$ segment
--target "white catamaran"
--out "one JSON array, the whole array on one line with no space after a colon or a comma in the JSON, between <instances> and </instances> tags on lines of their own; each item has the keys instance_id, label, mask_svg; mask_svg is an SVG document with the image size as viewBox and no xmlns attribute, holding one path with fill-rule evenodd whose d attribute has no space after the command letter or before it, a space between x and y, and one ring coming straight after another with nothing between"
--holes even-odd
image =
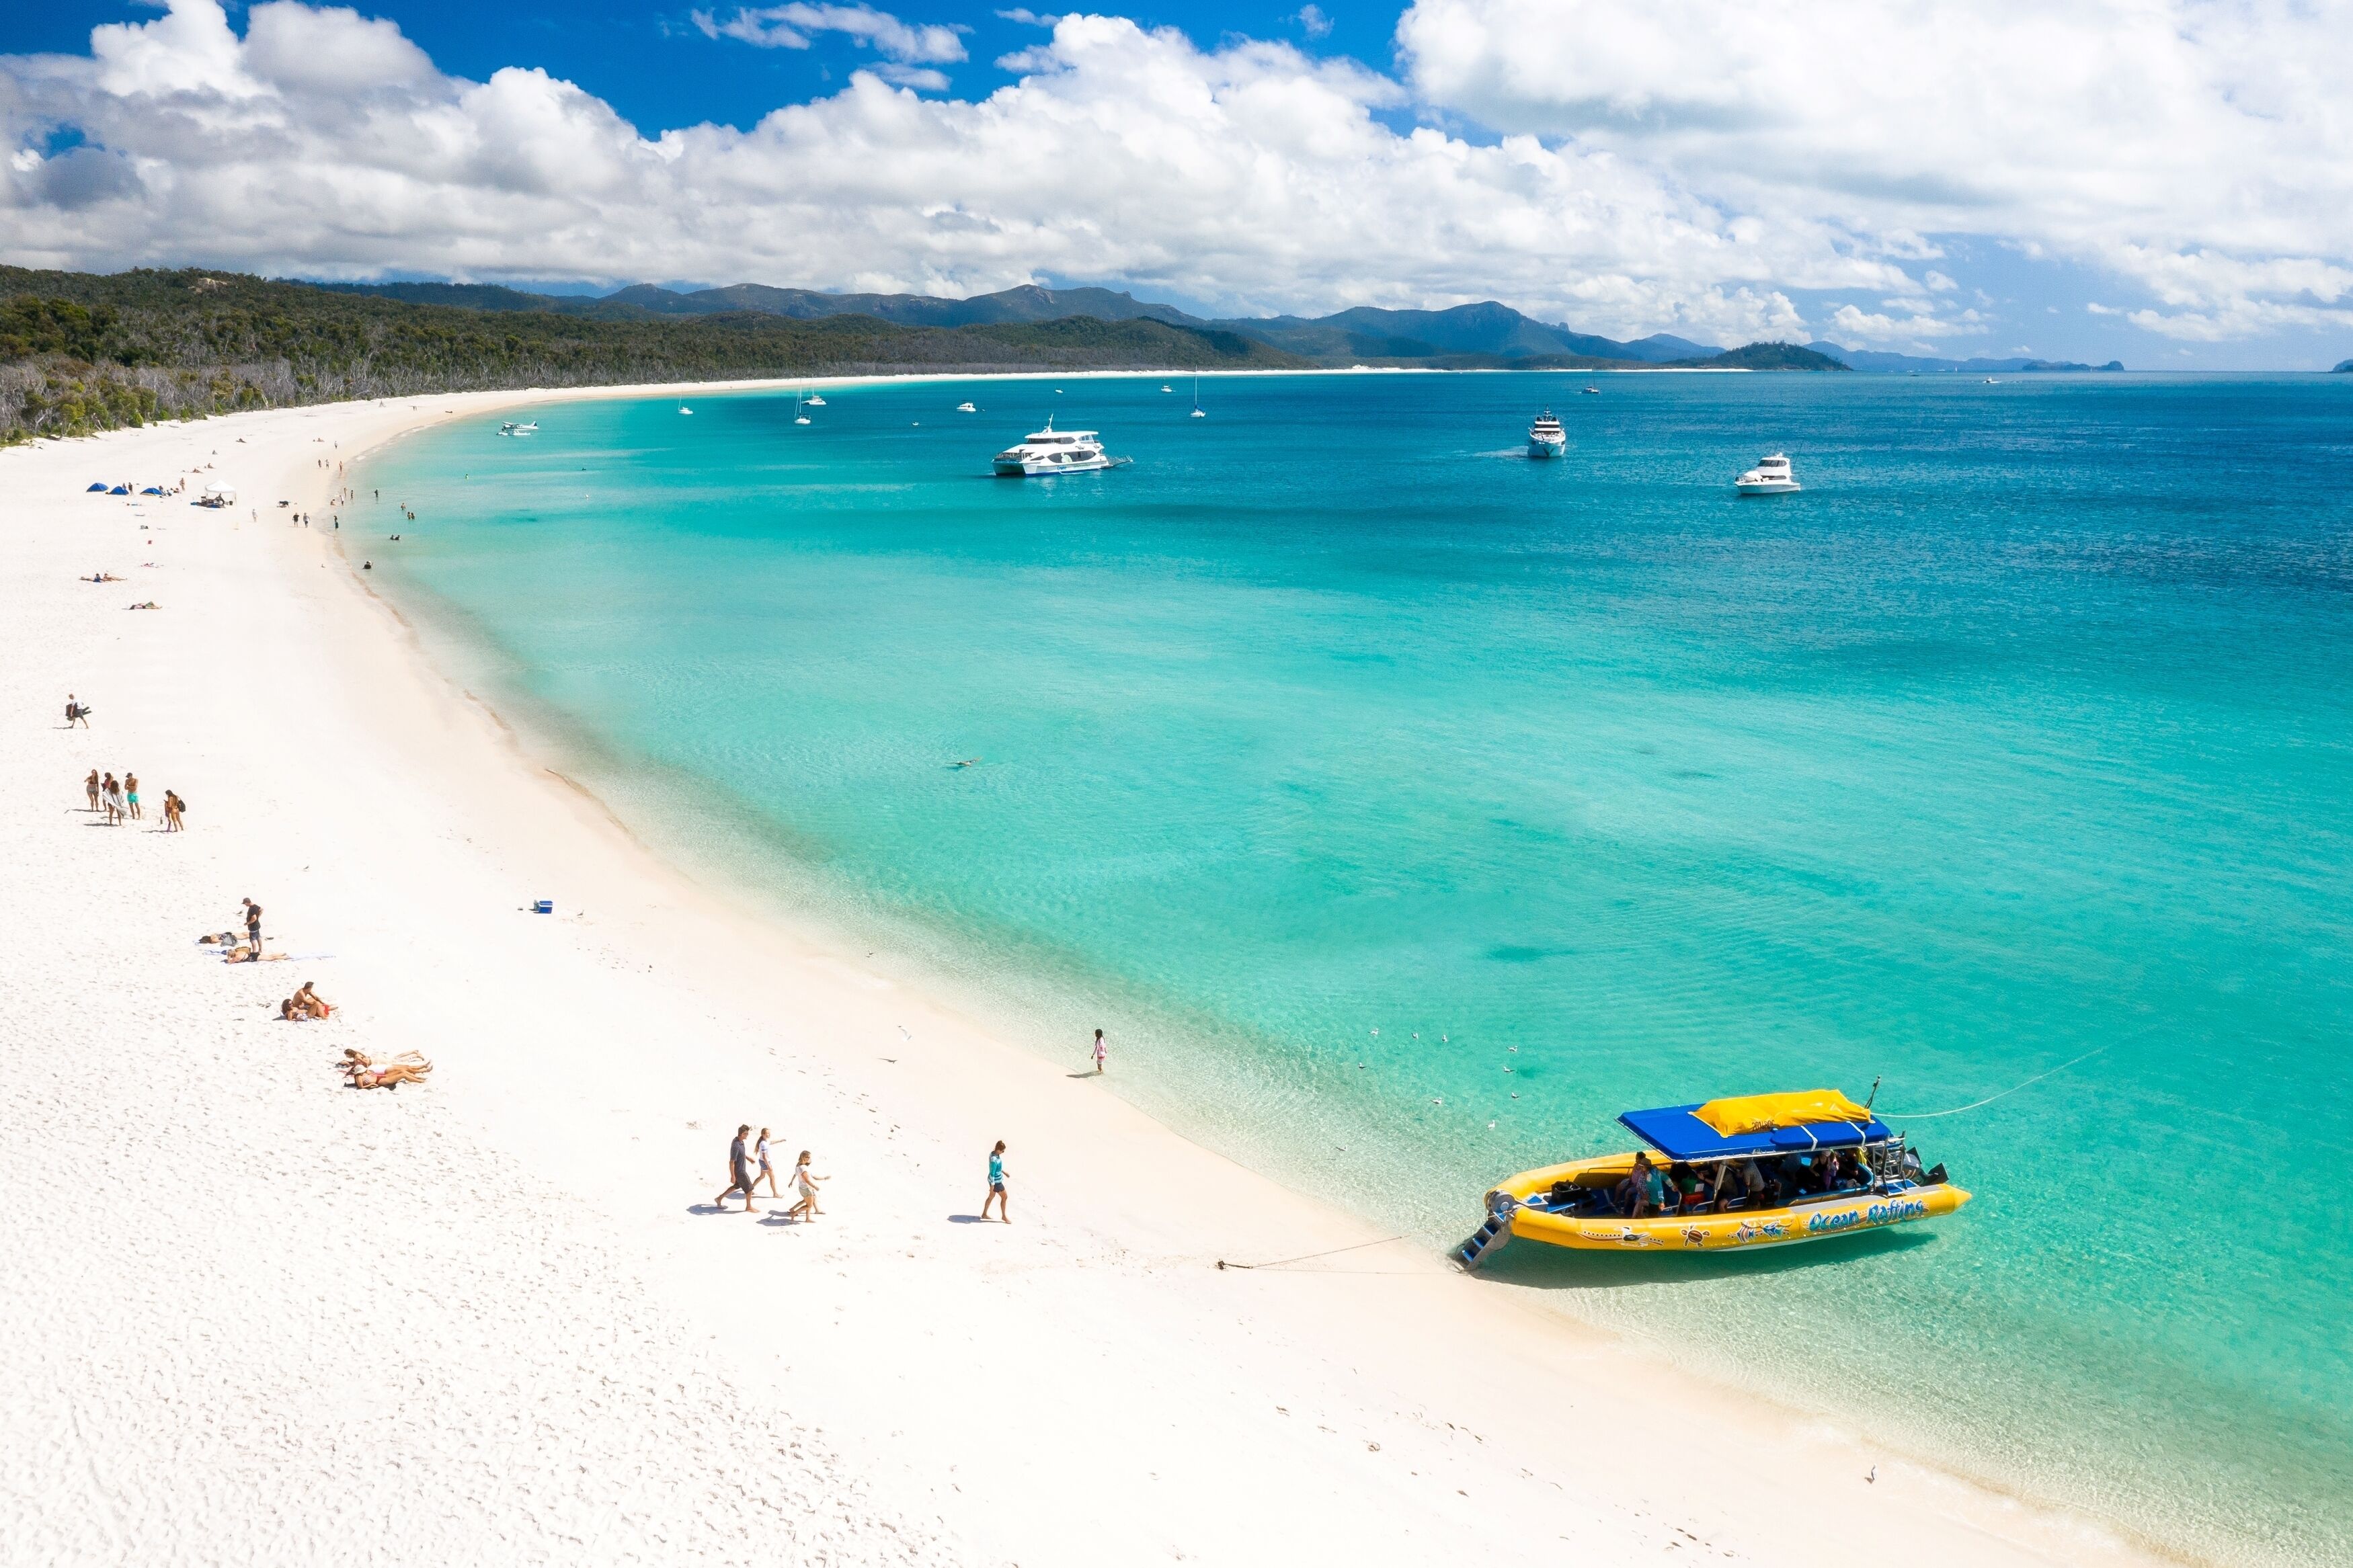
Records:
<instances>
[{"instance_id":1,"label":"white catamaran","mask_svg":"<svg viewBox=\"0 0 2353 1568\"><path fill-rule=\"evenodd\" d=\"M997 454L993 461L996 474L1001 477L1028 477L1098 470L1112 468L1118 461L1107 456L1096 431L1055 431L1050 417L1044 430L1029 435L1023 442Z\"/></svg>"}]
</instances>

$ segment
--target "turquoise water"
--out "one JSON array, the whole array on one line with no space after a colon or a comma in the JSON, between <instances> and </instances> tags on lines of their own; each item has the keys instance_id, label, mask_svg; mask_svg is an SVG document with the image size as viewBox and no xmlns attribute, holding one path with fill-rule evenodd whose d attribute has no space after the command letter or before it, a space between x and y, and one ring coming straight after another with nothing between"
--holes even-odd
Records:
<instances>
[{"instance_id":1,"label":"turquoise water","mask_svg":"<svg viewBox=\"0 0 2353 1568\"><path fill-rule=\"evenodd\" d=\"M479 420L416 437L371 465L358 514L382 580L659 843L887 942L1077 1067L1090 1024L1113 1037L1113 1088L1201 1139L1442 1245L1468 1230L1494 1177L1609 1146L1620 1109L1831 1083L1903 1116L1967 1105L2099 1047L2104 1054L1980 1110L1910 1127L1979 1202L1943 1226L1732 1261L1596 1258L1513 1247L1494 1273L1739 1384L1826 1412L1995 1482L2084 1504L2191 1554L2269 1563L2353 1561L2353 1231L2341 1194L2353 1155L2353 380L1614 376L1391 375L1207 382L1208 420L1149 379L844 388L797 427L788 396L548 405L528 441ZM1136 459L1114 473L1024 482L987 479L987 457L1052 413ZM1729 476L1786 447L1808 490L1739 501ZM1566 461L1526 461L1518 437L1547 400L1571 430Z\"/></svg>"}]
</instances>

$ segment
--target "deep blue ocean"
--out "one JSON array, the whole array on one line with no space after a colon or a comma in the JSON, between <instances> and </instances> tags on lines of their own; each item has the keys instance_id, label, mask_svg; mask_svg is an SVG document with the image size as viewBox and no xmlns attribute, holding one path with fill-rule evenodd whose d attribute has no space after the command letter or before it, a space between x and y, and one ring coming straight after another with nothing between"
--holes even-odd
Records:
<instances>
[{"instance_id":1,"label":"deep blue ocean","mask_svg":"<svg viewBox=\"0 0 2353 1568\"><path fill-rule=\"evenodd\" d=\"M835 388L800 426L790 395L547 405L521 440L478 418L417 436L368 464L344 528L377 580L641 833L690 863L865 936L1074 1068L1098 1023L1116 1050L1112 1087L1189 1134L1440 1247L1467 1233L1496 1177L1627 1142L1617 1111L1743 1092L1833 1085L1876 1105L1978 1201L1939 1225L1736 1259L1613 1258L1509 1248L1493 1275L1702 1368L2020 1490L2080 1504L2187 1553L2244 1562L2353 1562L2353 376L2261 378L1372 374L1205 380L1198 421L1186 380L971 381ZM987 459L1052 415L1134 461L1109 474L998 481ZM1731 477L1773 449L1791 455L1802 494L1737 500ZM1546 405L1568 426L1566 458L1531 462L1523 433ZM2094 1050L2101 1053L1978 1110L1930 1120Z\"/></svg>"}]
</instances>

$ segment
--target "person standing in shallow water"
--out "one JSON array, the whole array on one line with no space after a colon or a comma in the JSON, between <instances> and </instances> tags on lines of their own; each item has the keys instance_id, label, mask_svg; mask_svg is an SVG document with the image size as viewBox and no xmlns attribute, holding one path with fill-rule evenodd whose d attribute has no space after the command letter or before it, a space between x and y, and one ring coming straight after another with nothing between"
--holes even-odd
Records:
<instances>
[{"instance_id":1,"label":"person standing in shallow water","mask_svg":"<svg viewBox=\"0 0 2353 1568\"><path fill-rule=\"evenodd\" d=\"M985 1221L988 1216L991 1205L997 1205L1001 1222L1009 1224L1009 1212L1007 1208L1006 1174L1003 1161L1007 1144L1000 1139L996 1143L988 1160L988 1194L985 1200L980 1218Z\"/></svg>"},{"instance_id":2,"label":"person standing in shallow water","mask_svg":"<svg viewBox=\"0 0 2353 1568\"><path fill-rule=\"evenodd\" d=\"M1107 1052L1103 1030L1098 1027L1094 1030L1092 1053L1095 1076L1102 1076L1105 1069Z\"/></svg>"},{"instance_id":3,"label":"person standing in shallow water","mask_svg":"<svg viewBox=\"0 0 2353 1568\"><path fill-rule=\"evenodd\" d=\"M754 1174L749 1166L746 1141L752 1131L750 1124L742 1124L738 1129L730 1147L729 1160L732 1183L714 1201L714 1206L723 1210L725 1198L740 1190L744 1195L747 1214L759 1212L754 1204Z\"/></svg>"}]
</instances>

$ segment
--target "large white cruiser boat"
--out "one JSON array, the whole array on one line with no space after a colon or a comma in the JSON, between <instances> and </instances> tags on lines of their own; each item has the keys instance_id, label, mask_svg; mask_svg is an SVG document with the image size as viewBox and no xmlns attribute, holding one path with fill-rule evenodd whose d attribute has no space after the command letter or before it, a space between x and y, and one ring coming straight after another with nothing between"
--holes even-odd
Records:
<instances>
[{"instance_id":1,"label":"large white cruiser boat","mask_svg":"<svg viewBox=\"0 0 2353 1568\"><path fill-rule=\"evenodd\" d=\"M1528 454L1531 458L1543 458L1561 456L1565 450L1566 436L1560 421L1547 408L1533 422L1528 433Z\"/></svg>"},{"instance_id":2,"label":"large white cruiser boat","mask_svg":"<svg viewBox=\"0 0 2353 1568\"><path fill-rule=\"evenodd\" d=\"M1800 489L1786 455L1777 453L1762 458L1755 468L1740 474L1735 482L1736 491L1743 496L1797 492Z\"/></svg>"},{"instance_id":3,"label":"large white cruiser boat","mask_svg":"<svg viewBox=\"0 0 2353 1568\"><path fill-rule=\"evenodd\" d=\"M1022 443L995 455L994 470L1000 477L1025 477L1104 469L1115 465L1105 453L1096 431L1056 432L1050 418L1044 430L1030 434Z\"/></svg>"}]
</instances>

